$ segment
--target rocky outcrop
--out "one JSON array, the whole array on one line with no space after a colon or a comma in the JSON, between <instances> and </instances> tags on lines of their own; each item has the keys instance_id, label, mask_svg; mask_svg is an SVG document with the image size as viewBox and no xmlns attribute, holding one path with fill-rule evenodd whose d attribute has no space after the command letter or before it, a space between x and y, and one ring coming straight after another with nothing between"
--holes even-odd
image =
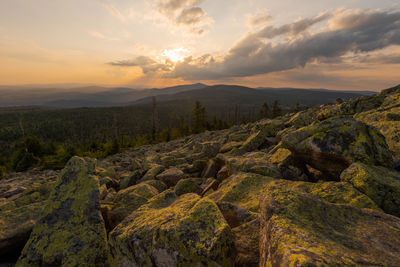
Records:
<instances>
[{"instance_id":1,"label":"rocky outcrop","mask_svg":"<svg viewBox=\"0 0 400 267\"><path fill-rule=\"evenodd\" d=\"M260 266L390 266L397 266L400 261L400 219L380 212L368 209L360 209L350 205L332 203L314 197L310 194L296 190L289 189L279 184L272 184L266 188L261 210Z\"/></svg>"},{"instance_id":2,"label":"rocky outcrop","mask_svg":"<svg viewBox=\"0 0 400 267\"><path fill-rule=\"evenodd\" d=\"M24 248L16 266L76 266L80 265L95 266L106 266L108 261L108 248L105 227L100 211L99 186L98 178L93 175L95 168L95 161L87 158L86 159L75 157L70 160L61 175L42 211L40 218L35 226L27 243Z\"/></svg>"},{"instance_id":3,"label":"rocky outcrop","mask_svg":"<svg viewBox=\"0 0 400 267\"><path fill-rule=\"evenodd\" d=\"M400 87L384 91L378 95L364 97L287 114L274 120L267 119L218 131L202 133L169 142L139 147L99 160L97 166L92 159L72 158L56 182L58 173L38 170L6 175L0 182L0 265L13 265L20 255L18 266L257 266L398 266L400 261L400 158L399 149Z\"/></svg>"},{"instance_id":4,"label":"rocky outcrop","mask_svg":"<svg viewBox=\"0 0 400 267\"><path fill-rule=\"evenodd\" d=\"M391 167L393 163L392 153L388 149L385 139L375 128L370 127L363 123L355 120L349 117L337 117L314 124L289 133L282 139L282 145L292 151L298 159L316 169L322 171L327 180L339 180L340 173L349 166L352 162L362 162L367 164L387 166Z\"/></svg>"},{"instance_id":5,"label":"rocky outcrop","mask_svg":"<svg viewBox=\"0 0 400 267\"><path fill-rule=\"evenodd\" d=\"M197 194L187 194L177 197L171 192L164 192L146 205L134 212L110 233L110 245L114 263L120 266L201 266L205 265L218 266L232 266L235 252L231 230L214 202L206 198L201 199Z\"/></svg>"}]
</instances>

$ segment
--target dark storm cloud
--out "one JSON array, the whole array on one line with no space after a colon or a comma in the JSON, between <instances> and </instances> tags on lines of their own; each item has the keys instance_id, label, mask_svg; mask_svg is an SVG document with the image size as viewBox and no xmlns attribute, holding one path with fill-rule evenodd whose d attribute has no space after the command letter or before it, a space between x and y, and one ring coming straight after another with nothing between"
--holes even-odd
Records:
<instances>
[{"instance_id":1,"label":"dark storm cloud","mask_svg":"<svg viewBox=\"0 0 400 267\"><path fill-rule=\"evenodd\" d=\"M270 26L265 27L256 34L258 38L266 38L270 39L278 36L287 34L292 35L297 35L305 31L314 25L327 19L332 15L330 14L326 13L313 18L301 19L291 24L287 24L277 28Z\"/></svg>"},{"instance_id":2,"label":"dark storm cloud","mask_svg":"<svg viewBox=\"0 0 400 267\"><path fill-rule=\"evenodd\" d=\"M299 67L303 67L308 63L316 60L333 59L340 57L349 52L369 52L393 45L400 45L400 12L390 12L365 10L352 12L347 11L333 14L329 22L330 28L316 34L306 34L296 39L292 39L275 44L267 40L283 33L287 35L298 34L314 24L328 18L328 14L308 20L300 21L276 29L267 31L263 29L255 33L249 34L232 47L225 57L219 62L199 63L195 60L187 60L177 65L172 76L187 79L215 79L225 77L233 77L248 76L292 69Z\"/></svg>"},{"instance_id":3,"label":"dark storm cloud","mask_svg":"<svg viewBox=\"0 0 400 267\"><path fill-rule=\"evenodd\" d=\"M344 10L336 12L323 14L313 18L299 20L294 23L275 28L269 26L255 32L249 33L235 44L224 56L217 58L211 55L206 55L197 58L189 57L182 62L177 63L174 68L170 65L163 67L158 63L148 58L142 62L134 61L134 66L141 66L144 72L148 71L167 70L168 77L178 77L188 80L213 80L231 77L243 77L288 70L306 66L307 63L330 62L340 62L342 57L351 52L357 55L367 55L371 52L391 46L400 44L400 11ZM318 32L313 33L307 30L320 22L327 22L328 25L321 25ZM385 58L386 62L397 62L399 58ZM117 62L112 65L123 65L130 62ZM278 37L287 37L274 40Z\"/></svg>"}]
</instances>

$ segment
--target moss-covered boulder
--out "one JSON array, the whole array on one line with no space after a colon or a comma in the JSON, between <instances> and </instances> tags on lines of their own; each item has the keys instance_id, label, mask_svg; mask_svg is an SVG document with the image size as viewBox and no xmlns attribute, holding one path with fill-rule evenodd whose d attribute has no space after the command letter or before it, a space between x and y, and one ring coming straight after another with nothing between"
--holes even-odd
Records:
<instances>
[{"instance_id":1,"label":"moss-covered boulder","mask_svg":"<svg viewBox=\"0 0 400 267\"><path fill-rule=\"evenodd\" d=\"M250 173L238 173L233 175L221 183L217 191L208 196L216 202L228 202L234 204L251 211L256 212L259 210L259 197L263 192L266 185L273 180L273 178L256 174Z\"/></svg>"},{"instance_id":2,"label":"moss-covered boulder","mask_svg":"<svg viewBox=\"0 0 400 267\"><path fill-rule=\"evenodd\" d=\"M393 151L396 157L400 159L400 106L399 108L400 100L400 95L395 102L398 102L393 106L391 106L380 109L373 110L362 113L356 114L355 118L369 125L378 129L385 137L388 145L391 151Z\"/></svg>"},{"instance_id":3,"label":"moss-covered boulder","mask_svg":"<svg viewBox=\"0 0 400 267\"><path fill-rule=\"evenodd\" d=\"M381 208L387 213L400 217L400 173L393 170L378 166L370 166L360 163L354 163L341 174L341 180L348 182L358 190L368 196Z\"/></svg>"},{"instance_id":4,"label":"moss-covered boulder","mask_svg":"<svg viewBox=\"0 0 400 267\"><path fill-rule=\"evenodd\" d=\"M143 176L139 181L139 183L144 181L151 180L157 179L156 178L156 176L161 173L161 172L165 170L164 166L156 164L152 164L150 168Z\"/></svg>"},{"instance_id":5,"label":"moss-covered boulder","mask_svg":"<svg viewBox=\"0 0 400 267\"><path fill-rule=\"evenodd\" d=\"M38 175L20 174L16 177L2 180L0 186L0 199L4 199L0 204L0 266L4 258L15 262L18 258L20 253L28 240L31 232L37 221L42 209L52 190L57 176L57 174L44 172Z\"/></svg>"},{"instance_id":6,"label":"moss-covered boulder","mask_svg":"<svg viewBox=\"0 0 400 267\"><path fill-rule=\"evenodd\" d=\"M268 130L270 129L267 128L265 129L261 129L257 131L248 137L246 141L240 146L240 150L248 152L256 150L264 145L269 143L267 139L269 131Z\"/></svg>"},{"instance_id":7,"label":"moss-covered boulder","mask_svg":"<svg viewBox=\"0 0 400 267\"><path fill-rule=\"evenodd\" d=\"M365 208L377 210L382 211L374 201L366 195L362 193L353 187L350 183L344 182L319 182L315 183L299 181L279 180L273 180L268 186L268 188L277 191L281 190L286 191L293 191L298 192L303 194L307 194L315 198L331 203L342 204L347 204L359 208Z\"/></svg>"},{"instance_id":8,"label":"moss-covered boulder","mask_svg":"<svg viewBox=\"0 0 400 267\"><path fill-rule=\"evenodd\" d=\"M226 162L226 166L228 170L229 175L231 175L240 172L245 172L254 173L265 176L269 176L279 178L281 177L281 175L278 168L269 161L268 155L263 152L251 152L253 153L248 153L242 156L230 157L225 157L224 160Z\"/></svg>"},{"instance_id":9,"label":"moss-covered boulder","mask_svg":"<svg viewBox=\"0 0 400 267\"><path fill-rule=\"evenodd\" d=\"M215 203L207 198L201 199L197 194L186 194L177 198L168 190L156 198L134 212L110 233L110 246L114 264L121 266L233 266L235 254L231 230Z\"/></svg>"},{"instance_id":10,"label":"moss-covered boulder","mask_svg":"<svg viewBox=\"0 0 400 267\"><path fill-rule=\"evenodd\" d=\"M160 180L166 184L169 187L175 186L178 182L180 180L184 178L185 176L184 172L181 170L177 168L170 168L157 175L156 178Z\"/></svg>"},{"instance_id":11,"label":"moss-covered boulder","mask_svg":"<svg viewBox=\"0 0 400 267\"><path fill-rule=\"evenodd\" d=\"M326 179L335 180L339 180L340 173L353 162L362 162L367 164L389 166L393 166L393 160L392 155L388 148L384 138L376 129L369 126L350 117L339 117L330 119L305 127L299 129L286 135L282 140L282 145L292 151L296 157L312 167L323 172Z\"/></svg>"},{"instance_id":12,"label":"moss-covered boulder","mask_svg":"<svg viewBox=\"0 0 400 267\"><path fill-rule=\"evenodd\" d=\"M204 179L196 178L190 178L186 179L183 179L179 181L175 187L175 192L178 196L189 193L195 193L199 195L201 194L203 190L200 186L202 184L203 180Z\"/></svg>"},{"instance_id":13,"label":"moss-covered boulder","mask_svg":"<svg viewBox=\"0 0 400 267\"><path fill-rule=\"evenodd\" d=\"M76 266L80 265L93 266L106 266L108 259L108 252L105 226L100 211L99 188L99 181L97 177L93 175L95 171L95 160L75 157L68 162L43 209L40 218L33 230L29 240L24 248L16 266Z\"/></svg>"},{"instance_id":14,"label":"moss-covered boulder","mask_svg":"<svg viewBox=\"0 0 400 267\"><path fill-rule=\"evenodd\" d=\"M109 222L107 222L111 229L112 229L125 218L129 215L135 210L144 204L151 198L158 194L160 192L154 187L148 183L145 182L140 184L132 186L120 191L112 198L105 199L107 203L111 204L111 209L108 215Z\"/></svg>"},{"instance_id":15,"label":"moss-covered boulder","mask_svg":"<svg viewBox=\"0 0 400 267\"><path fill-rule=\"evenodd\" d=\"M400 219L371 209L360 209L349 205L332 203L318 199L310 194L293 190L271 183L266 189L264 198L261 205L260 266L397 266L400 261Z\"/></svg>"}]
</instances>

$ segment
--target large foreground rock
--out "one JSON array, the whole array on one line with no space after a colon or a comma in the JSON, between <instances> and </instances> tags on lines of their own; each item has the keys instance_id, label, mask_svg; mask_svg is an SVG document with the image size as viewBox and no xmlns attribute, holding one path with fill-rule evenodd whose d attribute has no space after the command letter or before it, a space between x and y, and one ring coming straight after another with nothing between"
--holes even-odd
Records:
<instances>
[{"instance_id":1,"label":"large foreground rock","mask_svg":"<svg viewBox=\"0 0 400 267\"><path fill-rule=\"evenodd\" d=\"M291 150L298 159L314 168L323 172L325 179L338 180L341 172L354 162L362 162L371 165L379 165L391 167L393 164L393 159L384 138L378 130L354 119L350 117L336 117L297 130L286 135L282 140L283 146Z\"/></svg>"},{"instance_id":2,"label":"large foreground rock","mask_svg":"<svg viewBox=\"0 0 400 267\"><path fill-rule=\"evenodd\" d=\"M336 204L321 200L310 194L297 190L287 189L279 183L271 183L266 189L266 193L261 206L260 266L398 266L400 259L400 219L371 209L362 209L345 204Z\"/></svg>"},{"instance_id":3,"label":"large foreground rock","mask_svg":"<svg viewBox=\"0 0 400 267\"><path fill-rule=\"evenodd\" d=\"M93 174L95 170L95 161L91 159L86 159L74 157L68 163L61 175L47 202L35 227L18 261L16 266L106 266L108 259L108 253L105 226L100 212L99 193L99 181Z\"/></svg>"},{"instance_id":4,"label":"large foreground rock","mask_svg":"<svg viewBox=\"0 0 400 267\"><path fill-rule=\"evenodd\" d=\"M177 197L172 190L167 190L155 197L147 204L135 211L110 233L110 247L115 265L122 266L233 266L235 252L231 230L215 203L207 198L202 199L196 194L187 194Z\"/></svg>"}]
</instances>

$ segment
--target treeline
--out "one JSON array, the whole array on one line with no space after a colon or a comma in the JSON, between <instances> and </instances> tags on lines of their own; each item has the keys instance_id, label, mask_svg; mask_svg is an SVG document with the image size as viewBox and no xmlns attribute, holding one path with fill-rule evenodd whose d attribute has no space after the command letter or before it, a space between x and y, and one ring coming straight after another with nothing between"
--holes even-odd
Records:
<instances>
[{"instance_id":1,"label":"treeline","mask_svg":"<svg viewBox=\"0 0 400 267\"><path fill-rule=\"evenodd\" d=\"M268 104L264 103L259 114L252 119L240 116L239 108L235 108L235 116L228 121L216 116L210 116L205 108L199 101L195 102L190 114L175 116L166 123L165 114L159 114L155 98L151 107L147 110L147 114L151 114L151 120L148 116L137 116L136 123L141 125L140 130L135 127L132 131L128 130L121 119L117 121L112 113L103 121L99 120L97 116L93 116L96 110L88 109L82 109L82 113L73 118L65 116L65 110L52 111L48 112L60 112L56 120L46 120L46 116L37 116L37 120L30 123L28 128L17 113L10 113L6 116L0 117L0 123L6 126L0 130L0 145L3 152L0 156L0 177L8 172L17 171L24 171L32 167L38 167L46 169L60 169L74 155L102 158L134 147L168 141L208 130L220 130L228 128L236 124L245 123L262 118L272 118L282 115L282 108L276 100L270 109ZM138 114L123 114L119 116L126 116L126 123L132 126L132 117ZM5 124L2 118L14 123L12 126ZM292 111L296 111L301 106L297 105ZM37 114L47 114L40 112Z\"/></svg>"}]
</instances>

